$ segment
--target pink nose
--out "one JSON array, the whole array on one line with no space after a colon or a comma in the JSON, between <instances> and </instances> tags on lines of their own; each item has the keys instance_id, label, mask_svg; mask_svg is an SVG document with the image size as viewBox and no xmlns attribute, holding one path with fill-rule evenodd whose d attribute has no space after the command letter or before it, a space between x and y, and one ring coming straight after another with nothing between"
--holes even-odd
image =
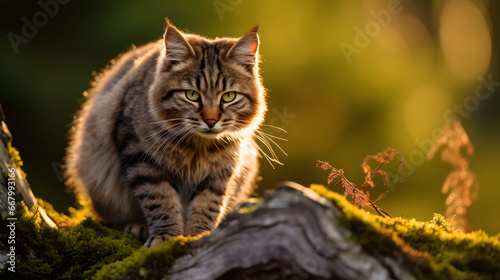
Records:
<instances>
[{"instance_id":1,"label":"pink nose","mask_svg":"<svg viewBox=\"0 0 500 280\"><path fill-rule=\"evenodd\" d=\"M205 123L210 127L208 128L213 128L214 126L217 122L217 120L215 119L204 119Z\"/></svg>"}]
</instances>

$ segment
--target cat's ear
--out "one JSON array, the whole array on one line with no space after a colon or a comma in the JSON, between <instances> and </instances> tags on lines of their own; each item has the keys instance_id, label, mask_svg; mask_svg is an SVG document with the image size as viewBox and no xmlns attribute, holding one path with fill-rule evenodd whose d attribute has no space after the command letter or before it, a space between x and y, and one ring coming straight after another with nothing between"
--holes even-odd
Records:
<instances>
[{"instance_id":1,"label":"cat's ear","mask_svg":"<svg viewBox=\"0 0 500 280\"><path fill-rule=\"evenodd\" d=\"M182 61L191 58L195 58L195 53L192 47L177 28L175 27L167 20L167 26L164 34L164 38L165 48L167 60L174 61Z\"/></svg>"},{"instance_id":2,"label":"cat's ear","mask_svg":"<svg viewBox=\"0 0 500 280\"><path fill-rule=\"evenodd\" d=\"M247 65L251 65L255 64L257 51L259 46L259 39L257 34L258 26L256 26L239 39L231 48L228 52L227 56L231 59L235 59L239 63Z\"/></svg>"}]
</instances>

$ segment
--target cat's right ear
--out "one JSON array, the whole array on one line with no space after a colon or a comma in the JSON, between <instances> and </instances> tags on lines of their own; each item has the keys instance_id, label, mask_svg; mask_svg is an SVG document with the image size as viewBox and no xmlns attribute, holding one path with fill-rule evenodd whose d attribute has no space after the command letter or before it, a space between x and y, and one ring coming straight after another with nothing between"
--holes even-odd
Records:
<instances>
[{"instance_id":1,"label":"cat's right ear","mask_svg":"<svg viewBox=\"0 0 500 280\"><path fill-rule=\"evenodd\" d=\"M231 48L228 52L227 56L234 59L238 62L245 65L254 65L256 61L256 56L258 51L259 43L259 38L257 34L258 26L256 26L237 41Z\"/></svg>"},{"instance_id":2,"label":"cat's right ear","mask_svg":"<svg viewBox=\"0 0 500 280\"><path fill-rule=\"evenodd\" d=\"M193 49L189 43L179 31L167 20L167 26L164 35L164 39L166 55L167 60L174 61L183 61L195 57L195 53Z\"/></svg>"}]
</instances>

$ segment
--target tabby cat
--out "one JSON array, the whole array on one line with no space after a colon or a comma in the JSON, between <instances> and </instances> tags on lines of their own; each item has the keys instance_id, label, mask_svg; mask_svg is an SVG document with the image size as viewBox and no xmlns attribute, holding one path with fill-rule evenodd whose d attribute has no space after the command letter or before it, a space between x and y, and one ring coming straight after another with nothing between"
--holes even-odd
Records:
<instances>
[{"instance_id":1,"label":"tabby cat","mask_svg":"<svg viewBox=\"0 0 500 280\"><path fill-rule=\"evenodd\" d=\"M195 235L205 231L212 231L233 207L252 192L257 174L259 148L253 139L266 113L265 92L259 75L258 60L259 40L256 27L240 38L219 38L211 40L195 35L182 33L168 22L163 39L134 49L111 61L111 65L96 81L75 121L66 160L66 182L90 197L95 212L107 223L143 238L145 247L154 247L162 241L178 235Z\"/></svg>"}]
</instances>

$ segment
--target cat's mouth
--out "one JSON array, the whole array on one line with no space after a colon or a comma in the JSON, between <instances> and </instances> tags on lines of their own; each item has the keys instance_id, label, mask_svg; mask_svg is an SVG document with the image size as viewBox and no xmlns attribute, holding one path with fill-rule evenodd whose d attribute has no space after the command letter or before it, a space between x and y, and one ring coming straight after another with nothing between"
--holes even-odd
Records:
<instances>
[{"instance_id":1,"label":"cat's mouth","mask_svg":"<svg viewBox=\"0 0 500 280\"><path fill-rule=\"evenodd\" d=\"M197 135L201 136L201 137L210 139L214 139L218 137L222 131L213 129L204 129L197 131Z\"/></svg>"}]
</instances>

